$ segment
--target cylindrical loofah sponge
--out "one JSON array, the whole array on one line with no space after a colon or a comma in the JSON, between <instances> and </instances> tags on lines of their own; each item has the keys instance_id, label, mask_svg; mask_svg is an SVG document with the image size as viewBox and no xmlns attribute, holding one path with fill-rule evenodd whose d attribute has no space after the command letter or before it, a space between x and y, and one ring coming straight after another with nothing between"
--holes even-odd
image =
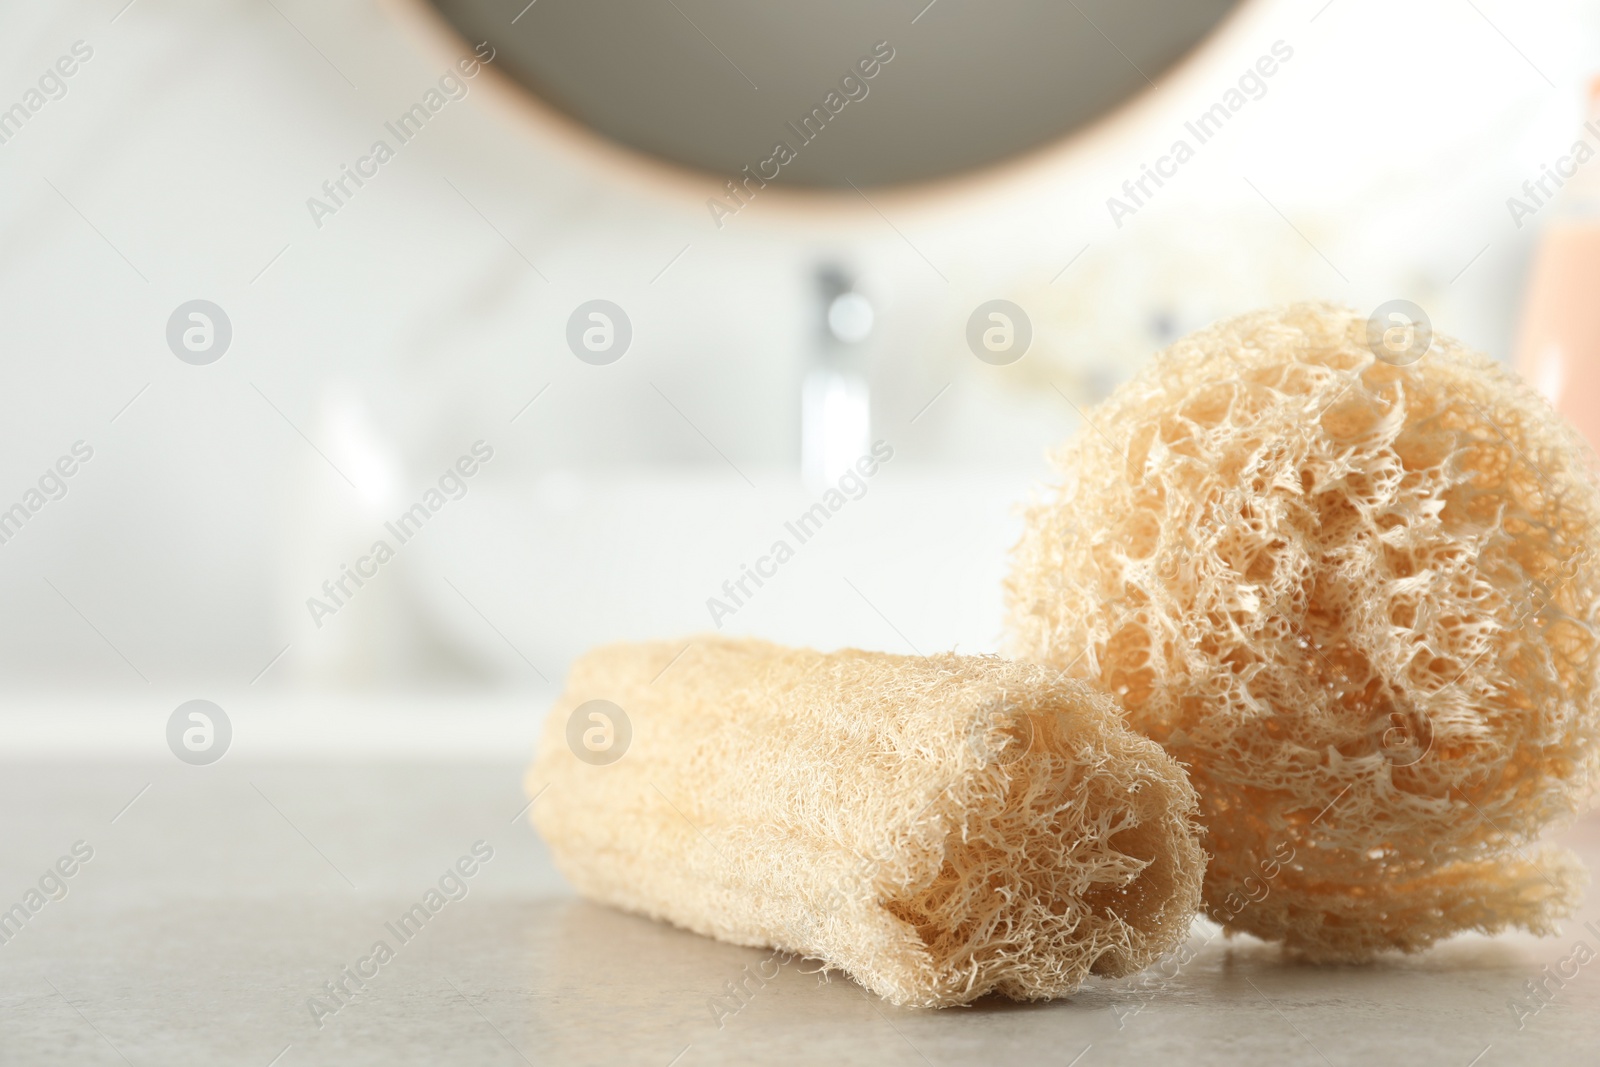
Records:
<instances>
[{"instance_id":1,"label":"cylindrical loofah sponge","mask_svg":"<svg viewBox=\"0 0 1600 1067\"><path fill-rule=\"evenodd\" d=\"M1388 947L1414 951L1461 930L1517 926L1544 934L1574 908L1586 875L1570 853L1531 848L1545 825L1574 813L1589 791L1600 732L1596 653L1600 578L1594 563L1600 504L1588 449L1536 394L1492 361L1440 336L1420 361L1401 367L1374 357L1363 316L1337 306L1310 304L1228 320L1178 342L1088 416L1089 426L1057 457L1064 481L1029 511L1007 585L1012 651L1096 681L1122 700L1130 723L1189 767L1209 835L1205 903L1211 917L1317 960L1360 960Z\"/></svg>"},{"instance_id":2,"label":"cylindrical loofah sponge","mask_svg":"<svg viewBox=\"0 0 1600 1067\"><path fill-rule=\"evenodd\" d=\"M1038 666L950 654L920 658L856 651L829 654L707 636L688 644L615 645L591 652L576 662L525 783L537 800L531 815L563 872L585 896L735 943L778 948L821 960L897 1004L935 1007L965 1003L994 990L1022 1000L1070 994L1088 973L1122 975L1138 970L1183 939L1197 905L1204 860L1193 823L1194 795L1180 768L1153 743L1124 727L1114 702L1085 685ZM595 698L615 703L631 723L631 741L615 763L593 766L568 744L570 714Z\"/></svg>"}]
</instances>

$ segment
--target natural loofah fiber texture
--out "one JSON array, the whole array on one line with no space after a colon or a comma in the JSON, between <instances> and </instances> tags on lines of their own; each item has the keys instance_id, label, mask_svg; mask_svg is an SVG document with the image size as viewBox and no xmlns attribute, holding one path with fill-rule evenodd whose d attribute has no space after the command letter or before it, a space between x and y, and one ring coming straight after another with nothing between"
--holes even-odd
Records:
<instances>
[{"instance_id":1,"label":"natural loofah fiber texture","mask_svg":"<svg viewBox=\"0 0 1600 1067\"><path fill-rule=\"evenodd\" d=\"M533 818L564 874L584 896L738 944L773 947L822 961L896 1004L929 1007L963 1004L993 991L1021 1000L1072 994L1087 974L1124 975L1140 969L1183 939L1198 905L1204 857L1197 840L1194 794L1180 768L1155 744L1125 728L1115 703L1086 685L1035 665L949 654L920 658L850 650L830 654L705 635L687 643L616 644L590 652L575 664L526 778ZM612 701L631 723L631 742L615 763L593 766L569 747L568 717L592 698Z\"/></svg>"},{"instance_id":2,"label":"natural loofah fiber texture","mask_svg":"<svg viewBox=\"0 0 1600 1067\"><path fill-rule=\"evenodd\" d=\"M1590 451L1534 392L1491 360L1439 335L1419 361L1402 366L1374 357L1364 316L1334 305L1304 304L1224 321L1178 342L1097 408L1057 458L1063 481L1029 508L1007 586L1011 651L1095 681L1122 701L1131 726L1162 743L1192 773L1212 855L1203 890L1207 912L1231 931L1248 931L1312 960L1359 961L1385 949L1418 950L1464 929L1494 932L1513 925L1544 935L1574 909L1587 876L1573 855L1533 844L1546 825L1568 819L1586 802L1597 760L1600 575L1595 562L1600 506Z\"/></svg>"}]
</instances>

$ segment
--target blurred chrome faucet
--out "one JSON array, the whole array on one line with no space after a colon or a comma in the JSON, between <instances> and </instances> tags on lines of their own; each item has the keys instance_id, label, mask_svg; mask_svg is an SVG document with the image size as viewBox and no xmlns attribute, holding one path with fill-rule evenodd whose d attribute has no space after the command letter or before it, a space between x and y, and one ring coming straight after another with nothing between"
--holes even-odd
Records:
<instances>
[{"instance_id":1,"label":"blurred chrome faucet","mask_svg":"<svg viewBox=\"0 0 1600 1067\"><path fill-rule=\"evenodd\" d=\"M875 317L873 305L855 286L853 280L837 265L824 265L815 274L818 299L814 338L810 346L802 383L801 412L801 471L808 484L819 485L837 478L869 450L871 441L871 412L867 353L864 343L872 333Z\"/></svg>"}]
</instances>

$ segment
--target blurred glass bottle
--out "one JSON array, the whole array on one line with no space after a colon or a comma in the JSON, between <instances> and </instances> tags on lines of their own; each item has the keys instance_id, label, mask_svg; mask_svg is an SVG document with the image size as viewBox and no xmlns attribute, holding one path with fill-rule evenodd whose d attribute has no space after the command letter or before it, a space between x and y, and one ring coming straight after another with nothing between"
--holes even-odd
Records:
<instances>
[{"instance_id":1,"label":"blurred glass bottle","mask_svg":"<svg viewBox=\"0 0 1600 1067\"><path fill-rule=\"evenodd\" d=\"M1524 298L1515 357L1516 369L1578 428L1594 447L1600 450L1600 76L1590 81L1587 120L1572 147L1538 178L1526 183L1517 203L1538 211L1543 225Z\"/></svg>"}]
</instances>

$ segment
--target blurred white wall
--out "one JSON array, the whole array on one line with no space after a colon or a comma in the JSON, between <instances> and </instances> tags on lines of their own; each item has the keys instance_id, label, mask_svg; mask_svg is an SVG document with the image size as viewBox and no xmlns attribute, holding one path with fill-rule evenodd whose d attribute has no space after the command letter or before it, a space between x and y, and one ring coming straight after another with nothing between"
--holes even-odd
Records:
<instances>
[{"instance_id":1,"label":"blurred white wall","mask_svg":"<svg viewBox=\"0 0 1600 1067\"><path fill-rule=\"evenodd\" d=\"M1237 22L1207 65L1175 73L1121 135L965 197L844 202L831 217L792 217L760 200L718 231L698 190L651 189L542 144L479 90L450 105L318 229L305 203L438 79L445 60L378 3L116 1L0 7L0 108L20 99L79 40L94 53L0 148L0 382L0 506L9 506L80 439L95 455L0 551L0 680L8 689L480 680L542 686L588 643L706 628L706 599L816 493L796 477L800 381L815 325L813 271L835 261L854 273L879 310L870 350L875 434L893 442L897 457L818 545L726 626L785 639L894 648L994 648L1004 550L1015 525L1004 507L1045 471L1041 452L1078 425L1074 407L1096 399L1166 340L1227 312L1305 296L1420 302L1438 327L1505 356L1535 226L1514 227L1504 200L1572 140L1588 78L1600 64L1593 3L1267 1ZM496 450L469 490L320 629L303 604L478 439ZM1294 56L1144 207L1115 226L1105 204L1280 39ZM1019 302L1035 322L1034 350L1010 368L980 364L961 339L971 309L996 296ZM624 306L635 328L628 355L606 368L579 363L563 341L571 310L594 297ZM167 317L196 297L220 304L233 324L231 349L208 367L181 363L166 346Z\"/></svg>"}]
</instances>

